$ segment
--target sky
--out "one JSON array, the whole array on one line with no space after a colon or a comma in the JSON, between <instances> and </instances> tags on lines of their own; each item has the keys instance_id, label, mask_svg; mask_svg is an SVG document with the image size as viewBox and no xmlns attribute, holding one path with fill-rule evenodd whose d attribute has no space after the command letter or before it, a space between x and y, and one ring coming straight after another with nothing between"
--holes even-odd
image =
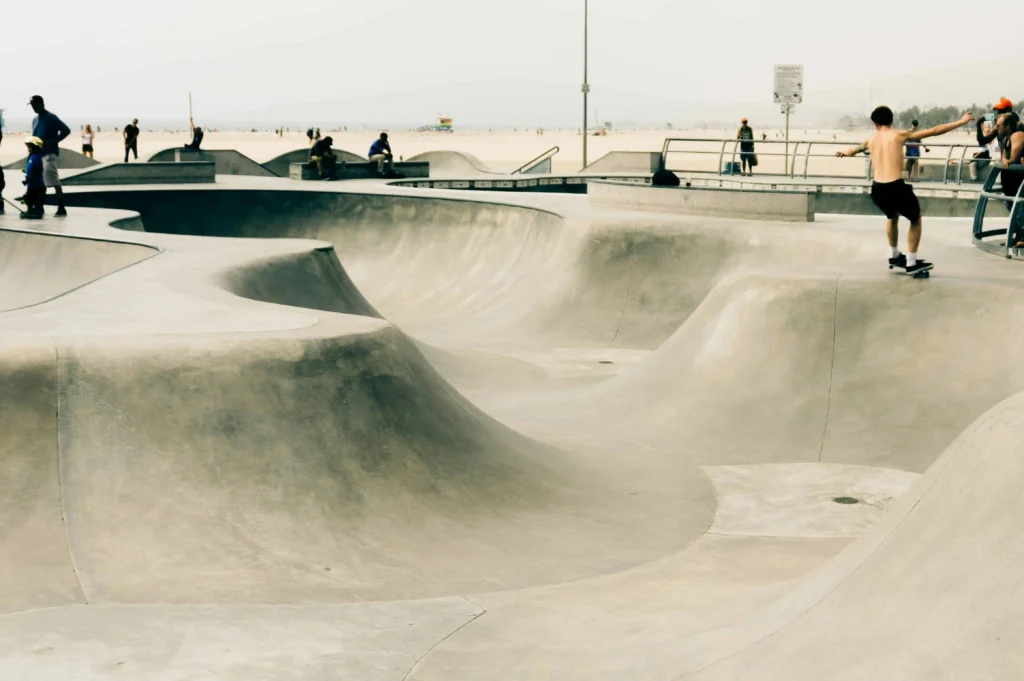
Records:
<instances>
[{"instance_id":1,"label":"sky","mask_svg":"<svg viewBox=\"0 0 1024 681\"><path fill-rule=\"evenodd\" d=\"M144 122L188 120L188 92L192 92L197 122L347 126L415 125L431 123L437 114L453 116L457 127L579 127L582 114L584 0L309 0L291 3L259 0L91 1L48 0L44 31L27 33L12 8L3 9L0 25L0 106L11 124L32 116L25 103L33 93L44 94L50 109L69 121L117 121L135 116ZM805 103L797 107L793 125L811 125L847 114L866 113L879 102L895 107L988 103L1002 96L1024 99L1024 41L1011 39L998 25L1024 25L1024 5L1011 3L991 31L979 30L978 5L940 0L924 3L863 0L853 3L791 0L589 0L590 117L622 124L734 121L741 116L777 125L782 115L772 101L774 63L796 63L805 65Z\"/></svg>"}]
</instances>

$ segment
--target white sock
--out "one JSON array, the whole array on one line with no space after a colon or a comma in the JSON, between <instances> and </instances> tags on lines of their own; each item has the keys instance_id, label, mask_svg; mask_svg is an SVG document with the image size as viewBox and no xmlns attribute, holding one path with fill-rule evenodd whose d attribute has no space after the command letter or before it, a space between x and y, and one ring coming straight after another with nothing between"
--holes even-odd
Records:
<instances>
[{"instance_id":1,"label":"white sock","mask_svg":"<svg viewBox=\"0 0 1024 681\"><path fill-rule=\"evenodd\" d=\"M915 265L917 261L917 253L907 253L907 266L909 267Z\"/></svg>"},{"instance_id":2,"label":"white sock","mask_svg":"<svg viewBox=\"0 0 1024 681\"><path fill-rule=\"evenodd\" d=\"M891 256L892 258L896 258L898 257L900 253L898 248L896 247L891 247Z\"/></svg>"}]
</instances>

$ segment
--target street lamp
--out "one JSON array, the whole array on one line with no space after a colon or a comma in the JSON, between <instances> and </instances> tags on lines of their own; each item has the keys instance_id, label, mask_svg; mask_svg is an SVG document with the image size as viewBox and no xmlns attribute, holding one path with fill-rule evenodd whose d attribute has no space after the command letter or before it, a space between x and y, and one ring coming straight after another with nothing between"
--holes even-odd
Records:
<instances>
[{"instance_id":1,"label":"street lamp","mask_svg":"<svg viewBox=\"0 0 1024 681\"><path fill-rule=\"evenodd\" d=\"M588 97L590 89L587 76L588 54L588 4L589 0L584 0L584 75L582 88L583 98L583 126L582 130L583 140L583 167L587 167L587 119Z\"/></svg>"}]
</instances>

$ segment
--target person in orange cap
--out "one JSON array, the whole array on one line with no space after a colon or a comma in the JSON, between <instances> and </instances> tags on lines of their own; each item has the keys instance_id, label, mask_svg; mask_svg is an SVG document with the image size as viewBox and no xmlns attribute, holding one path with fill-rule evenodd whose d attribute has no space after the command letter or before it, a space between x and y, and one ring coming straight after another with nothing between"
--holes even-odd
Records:
<instances>
[{"instance_id":1,"label":"person in orange cap","mask_svg":"<svg viewBox=\"0 0 1024 681\"><path fill-rule=\"evenodd\" d=\"M748 124L748 119L745 117L741 119L741 126L737 133L737 138L740 142L741 175L753 175L753 168L757 163L754 151L754 133L752 129Z\"/></svg>"},{"instance_id":2,"label":"person in orange cap","mask_svg":"<svg viewBox=\"0 0 1024 681\"><path fill-rule=\"evenodd\" d=\"M1005 97L1003 97L992 107L996 118L995 124L991 129L991 133L985 134L982 129L984 121L980 119L977 124L976 138L979 146L984 147L994 140L999 140L998 130L997 132L999 119L1003 115L1009 113L1013 113L1014 106L1012 101Z\"/></svg>"}]
</instances>

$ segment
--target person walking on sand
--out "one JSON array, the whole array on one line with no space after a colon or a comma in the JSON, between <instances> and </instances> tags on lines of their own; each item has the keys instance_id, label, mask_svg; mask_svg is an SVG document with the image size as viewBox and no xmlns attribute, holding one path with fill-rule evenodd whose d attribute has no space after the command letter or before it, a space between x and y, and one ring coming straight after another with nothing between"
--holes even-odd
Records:
<instances>
[{"instance_id":1,"label":"person walking on sand","mask_svg":"<svg viewBox=\"0 0 1024 681\"><path fill-rule=\"evenodd\" d=\"M129 163L129 152L133 153L136 160L138 160L137 142L139 134L139 128L137 127L138 119L133 118L131 123L123 128L123 135L125 151L124 158L125 163Z\"/></svg>"},{"instance_id":2,"label":"person walking on sand","mask_svg":"<svg viewBox=\"0 0 1024 681\"><path fill-rule=\"evenodd\" d=\"M753 168L757 163L754 151L754 132L748 124L748 119L745 117L741 119L741 126L737 132L736 138L740 141L740 149L741 175L753 175Z\"/></svg>"},{"instance_id":3,"label":"person walking on sand","mask_svg":"<svg viewBox=\"0 0 1024 681\"><path fill-rule=\"evenodd\" d=\"M920 205L912 187L902 178L904 147L909 140L920 140L945 134L967 124L973 120L973 114L968 112L958 121L923 130L895 130L891 127L895 116L889 107L880 106L872 112L871 119L876 129L875 135L864 143L845 151L836 152L838 157L852 156L869 151L872 159L873 179L871 192L872 200L887 218L887 235L890 248L889 265L905 268L909 274L930 269L934 265L918 258L922 229ZM900 214L911 222L907 238L909 252L905 255L898 250L898 221Z\"/></svg>"},{"instance_id":4,"label":"person walking on sand","mask_svg":"<svg viewBox=\"0 0 1024 681\"><path fill-rule=\"evenodd\" d=\"M29 103L36 115L32 123L32 135L43 142L41 147L43 180L45 186L54 188L57 204L56 217L65 217L67 213L64 203L62 189L58 172L59 166L59 143L68 137L71 133L70 128L58 117L46 109L43 97L39 95L33 95Z\"/></svg>"},{"instance_id":5,"label":"person walking on sand","mask_svg":"<svg viewBox=\"0 0 1024 681\"><path fill-rule=\"evenodd\" d=\"M82 141L82 154L90 158L94 158L94 148L93 146L94 136L91 124L86 123L81 135Z\"/></svg>"}]
</instances>

